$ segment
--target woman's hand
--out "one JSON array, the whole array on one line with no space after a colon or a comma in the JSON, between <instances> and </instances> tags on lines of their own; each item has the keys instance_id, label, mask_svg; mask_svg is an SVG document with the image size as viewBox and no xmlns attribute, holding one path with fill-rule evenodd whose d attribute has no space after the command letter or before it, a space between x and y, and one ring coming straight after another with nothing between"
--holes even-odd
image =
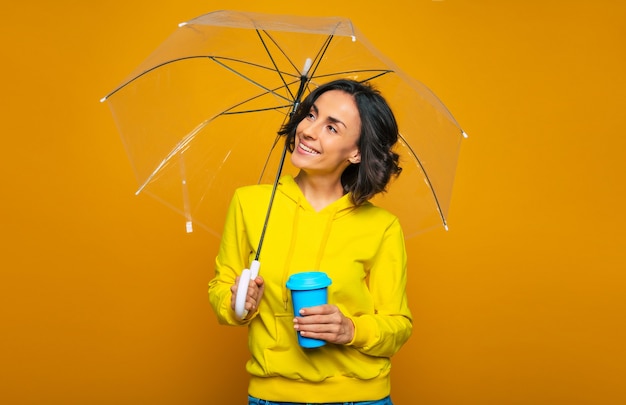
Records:
<instances>
[{"instance_id":1,"label":"woman's hand","mask_svg":"<svg viewBox=\"0 0 626 405\"><path fill-rule=\"evenodd\" d=\"M351 342L354 336L354 325L350 319L344 316L337 306L328 304L318 306L303 308L300 312L301 316L294 318L294 328L304 337L318 339L337 344L345 344Z\"/></svg>"},{"instance_id":2,"label":"woman's hand","mask_svg":"<svg viewBox=\"0 0 626 405\"><path fill-rule=\"evenodd\" d=\"M247 319L249 315L253 315L258 308L262 298L264 291L264 281L261 276L257 276L255 279L250 281L246 297L246 301L244 307L248 314L246 317ZM234 285L230 287L231 293L231 308L234 312L238 285L239 285L240 277L238 276Z\"/></svg>"}]
</instances>

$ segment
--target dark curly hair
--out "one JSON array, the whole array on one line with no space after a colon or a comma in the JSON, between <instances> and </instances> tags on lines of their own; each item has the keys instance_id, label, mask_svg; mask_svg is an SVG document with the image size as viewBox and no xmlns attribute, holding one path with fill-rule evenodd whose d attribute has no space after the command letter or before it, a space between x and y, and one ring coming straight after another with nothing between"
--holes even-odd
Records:
<instances>
[{"instance_id":1,"label":"dark curly hair","mask_svg":"<svg viewBox=\"0 0 626 405\"><path fill-rule=\"evenodd\" d=\"M343 172L341 178L342 185L345 193L351 193L352 202L358 206L370 199L380 192L384 192L391 178L399 175L402 169L399 165L399 155L392 150L398 139L399 134L397 122L392 111L379 91L374 88L368 83L361 83L353 80L339 79L322 85L310 93L302 102L286 124L282 128L277 134L287 136L285 141L290 152L294 151L296 128L301 121L306 118L313 104L321 94L333 90L339 90L349 94L354 98L361 119L361 130L358 145L361 156L360 163L350 165Z\"/></svg>"}]
</instances>

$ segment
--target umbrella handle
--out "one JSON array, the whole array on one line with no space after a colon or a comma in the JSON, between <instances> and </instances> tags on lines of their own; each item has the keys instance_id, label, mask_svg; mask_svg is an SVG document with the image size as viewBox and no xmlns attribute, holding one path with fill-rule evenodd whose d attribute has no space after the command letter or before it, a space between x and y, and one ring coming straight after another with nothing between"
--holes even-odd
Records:
<instances>
[{"instance_id":1,"label":"umbrella handle","mask_svg":"<svg viewBox=\"0 0 626 405\"><path fill-rule=\"evenodd\" d=\"M248 312L245 308L245 305L248 287L251 280L253 280L258 276L260 265L259 261L253 260L251 264L250 269L244 269L241 274L236 295L235 306L235 314L239 319L243 319L247 316Z\"/></svg>"}]
</instances>

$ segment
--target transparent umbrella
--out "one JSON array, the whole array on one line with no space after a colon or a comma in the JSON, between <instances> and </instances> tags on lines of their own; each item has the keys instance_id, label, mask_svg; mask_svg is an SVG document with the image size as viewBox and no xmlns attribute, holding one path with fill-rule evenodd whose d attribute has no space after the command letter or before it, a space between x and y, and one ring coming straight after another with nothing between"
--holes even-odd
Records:
<instances>
[{"instance_id":1,"label":"transparent umbrella","mask_svg":"<svg viewBox=\"0 0 626 405\"><path fill-rule=\"evenodd\" d=\"M287 16L233 11L217 11L200 16L180 25L167 39L116 88L102 100L109 104L138 182L137 194L145 192L183 215L188 233L198 226L219 237L224 223L226 210L235 188L254 183L276 183L280 173L293 170L285 160L285 148L277 132L303 97L320 84L340 78L369 82L383 94L396 115L401 135L397 150L404 171L390 186L389 192L376 197L373 202L398 215L407 238L437 226L446 226L459 150L464 133L443 103L424 85L406 74L368 42L349 19L334 17ZM260 254L262 239L256 253Z\"/></svg>"}]
</instances>

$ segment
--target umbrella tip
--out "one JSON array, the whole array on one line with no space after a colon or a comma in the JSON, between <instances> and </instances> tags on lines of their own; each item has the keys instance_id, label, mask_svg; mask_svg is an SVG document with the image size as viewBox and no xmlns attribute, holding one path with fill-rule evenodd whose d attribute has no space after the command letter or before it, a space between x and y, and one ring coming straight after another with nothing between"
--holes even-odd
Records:
<instances>
[{"instance_id":1,"label":"umbrella tip","mask_svg":"<svg viewBox=\"0 0 626 405\"><path fill-rule=\"evenodd\" d=\"M186 233L192 233L193 231L193 226L192 221L186 221Z\"/></svg>"},{"instance_id":2,"label":"umbrella tip","mask_svg":"<svg viewBox=\"0 0 626 405\"><path fill-rule=\"evenodd\" d=\"M465 131L462 131L462 134L463 138L467 139L469 137Z\"/></svg>"},{"instance_id":3,"label":"umbrella tip","mask_svg":"<svg viewBox=\"0 0 626 405\"><path fill-rule=\"evenodd\" d=\"M310 69L312 65L312 60L311 58L307 58L305 61L303 69L301 73L302 77L307 77Z\"/></svg>"},{"instance_id":4,"label":"umbrella tip","mask_svg":"<svg viewBox=\"0 0 626 405\"><path fill-rule=\"evenodd\" d=\"M182 22L178 24L178 26L179 28L184 26L188 24L188 22Z\"/></svg>"},{"instance_id":5,"label":"umbrella tip","mask_svg":"<svg viewBox=\"0 0 626 405\"><path fill-rule=\"evenodd\" d=\"M101 103L106 101L107 100L107 96L103 97L100 99L100 101Z\"/></svg>"}]
</instances>

